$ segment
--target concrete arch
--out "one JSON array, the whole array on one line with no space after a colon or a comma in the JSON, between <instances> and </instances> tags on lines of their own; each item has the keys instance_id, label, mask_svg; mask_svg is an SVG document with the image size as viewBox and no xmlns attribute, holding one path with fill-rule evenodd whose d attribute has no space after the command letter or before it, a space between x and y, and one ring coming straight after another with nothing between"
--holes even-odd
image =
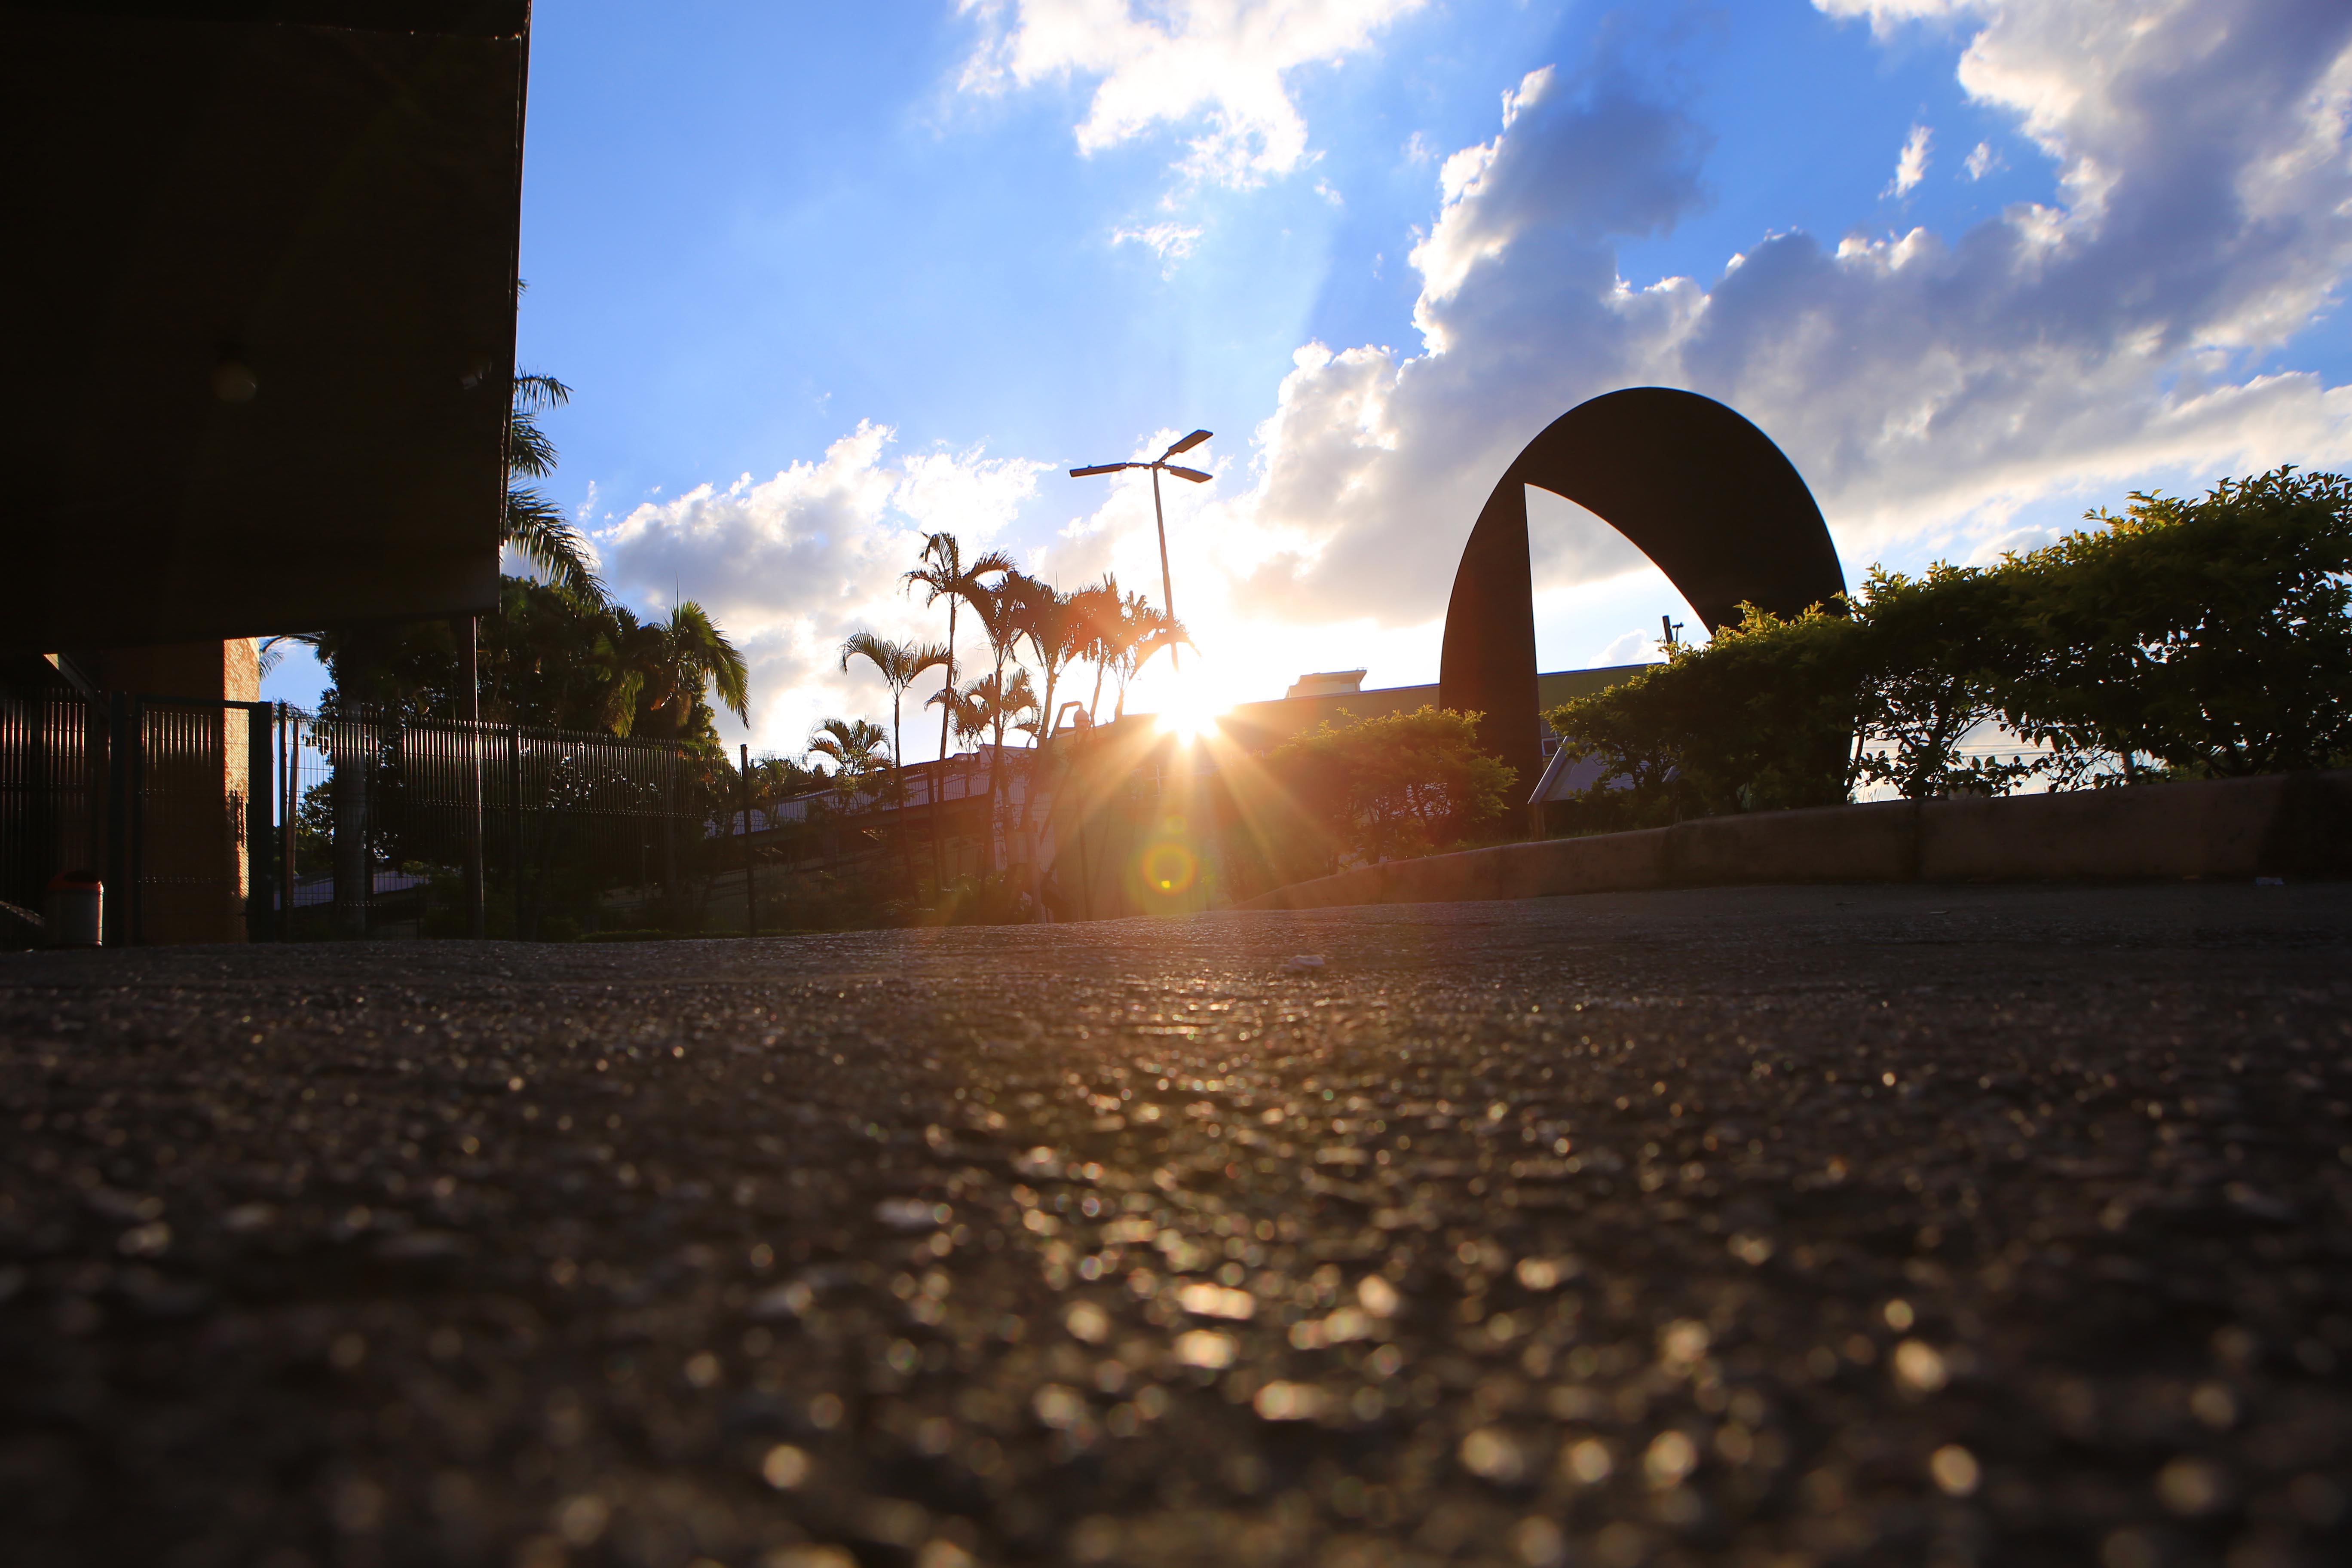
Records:
<instances>
[{"instance_id":1,"label":"concrete arch","mask_svg":"<svg viewBox=\"0 0 2352 1568\"><path fill-rule=\"evenodd\" d=\"M1441 704L1485 713L1481 739L1519 772L1521 787L1532 786L1541 766L1531 574L1525 487L1533 485L1572 500L1609 522L1661 568L1712 631L1734 619L1743 601L1786 616L1844 593L1843 569L1819 509L1795 468L1766 435L1735 410L1700 395L1664 387L1637 387L1593 397L1559 417L1530 441L1495 486L1465 545L1449 601L1441 657Z\"/></svg>"}]
</instances>

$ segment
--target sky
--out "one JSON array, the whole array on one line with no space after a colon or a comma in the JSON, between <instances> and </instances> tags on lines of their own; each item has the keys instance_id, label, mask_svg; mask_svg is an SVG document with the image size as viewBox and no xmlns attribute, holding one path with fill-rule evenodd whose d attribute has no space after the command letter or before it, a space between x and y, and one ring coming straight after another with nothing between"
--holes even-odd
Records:
<instances>
[{"instance_id":1,"label":"sky","mask_svg":"<svg viewBox=\"0 0 2352 1568\"><path fill-rule=\"evenodd\" d=\"M1103 576L1161 599L1148 482L1066 477L1067 468L1150 455L1196 426L1216 435L1186 458L1216 478L1166 493L1175 608L1198 644L1178 674L1156 659L1129 699L1143 711L1277 697L1302 672L1364 668L1369 688L1435 679L1443 613L1459 552L1487 490L1527 439L1580 401L1629 384L1683 386L1730 403L1780 443L1821 501L1849 578L2034 546L2138 489L2196 492L2225 474L2352 464L2352 349L2341 301L2352 260L2352 8L2336 0L1752 0L1609 5L1547 0L902 0L883 6L542 0L534 8L524 178L519 361L576 389L546 423L562 458L547 491L577 516L618 596L645 615L698 600L751 662L751 725L720 727L761 753L798 754L821 717L890 718L889 693L866 665L838 668L848 633L942 638L946 614L901 590L924 533L943 528L1070 589ZM1654 658L1660 617L1697 621L1658 572L1596 518L1544 494L1531 497L1539 663L1555 669ZM299 656L273 674L268 695L305 702L321 678ZM935 755L937 728L908 702L907 757Z\"/></svg>"}]
</instances>

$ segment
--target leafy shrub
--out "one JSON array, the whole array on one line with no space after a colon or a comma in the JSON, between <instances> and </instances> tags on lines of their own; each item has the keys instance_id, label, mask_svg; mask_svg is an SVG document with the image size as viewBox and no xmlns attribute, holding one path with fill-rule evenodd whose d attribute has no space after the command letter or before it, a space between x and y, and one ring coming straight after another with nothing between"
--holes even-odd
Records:
<instances>
[{"instance_id":1,"label":"leafy shrub","mask_svg":"<svg viewBox=\"0 0 2352 1568\"><path fill-rule=\"evenodd\" d=\"M1418 710L1323 726L1274 749L1266 758L1267 775L1306 832L1286 834L1279 853L1289 879L1335 871L1343 865L1405 858L1455 848L1487 836L1504 816L1517 772L1478 748L1475 729L1480 715L1425 706Z\"/></svg>"},{"instance_id":2,"label":"leafy shrub","mask_svg":"<svg viewBox=\"0 0 2352 1568\"><path fill-rule=\"evenodd\" d=\"M1857 599L1784 620L1745 605L1740 621L1617 687L1566 703L1547 715L1572 761L1597 761L1600 776L1554 814L1570 832L1606 831L1749 809L1837 804L1858 784L1889 784L1907 798L2009 791L2036 776L2061 789L2153 776L2227 776L2352 763L2352 480L2285 468L2221 484L2199 501L2135 494L2124 514L2088 513L2096 527L1985 569L1938 563L1916 579L1873 567ZM1971 731L1994 719L2038 749L2029 757L1964 759L1958 748Z\"/></svg>"},{"instance_id":3,"label":"leafy shrub","mask_svg":"<svg viewBox=\"0 0 2352 1568\"><path fill-rule=\"evenodd\" d=\"M1861 673L1859 640L1849 619L1821 605L1786 620L1748 605L1739 622L1718 631L1710 644L1673 648L1667 660L1618 685L1565 703L1547 715L1571 763L1595 759L1602 764L1600 777L1570 805L1572 830L1589 832L1664 825L1686 817L1758 809L1838 804L1847 798Z\"/></svg>"},{"instance_id":4,"label":"leafy shrub","mask_svg":"<svg viewBox=\"0 0 2352 1568\"><path fill-rule=\"evenodd\" d=\"M2289 466L2246 479L2222 481L2200 501L2135 493L2123 515L2088 514L2101 525L2008 563L2021 579L2021 657L2003 696L2008 721L2020 732L2067 752L2110 752L2126 763L2145 754L2179 775L2230 776L2341 765L2352 757L2352 479L2336 474L2299 474Z\"/></svg>"}]
</instances>

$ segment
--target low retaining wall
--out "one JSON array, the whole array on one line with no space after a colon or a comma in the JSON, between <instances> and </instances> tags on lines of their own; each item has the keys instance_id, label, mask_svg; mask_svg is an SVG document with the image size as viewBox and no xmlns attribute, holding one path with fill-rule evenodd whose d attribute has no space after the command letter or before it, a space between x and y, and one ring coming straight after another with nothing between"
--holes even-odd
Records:
<instances>
[{"instance_id":1,"label":"low retaining wall","mask_svg":"<svg viewBox=\"0 0 2352 1568\"><path fill-rule=\"evenodd\" d=\"M1704 819L1666 828L1509 845L1369 867L1275 889L1240 905L1245 909L1300 909L1342 905L1515 899L1573 893L1765 883L1956 882L2240 879L2261 876L2329 878L2352 875L2352 772L2327 772L2032 795L1892 802Z\"/></svg>"}]
</instances>

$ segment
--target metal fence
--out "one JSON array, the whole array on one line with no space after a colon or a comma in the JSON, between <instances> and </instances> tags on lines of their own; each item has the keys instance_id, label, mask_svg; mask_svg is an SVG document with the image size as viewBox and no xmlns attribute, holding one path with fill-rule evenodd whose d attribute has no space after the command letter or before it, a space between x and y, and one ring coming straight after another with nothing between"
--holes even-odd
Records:
<instances>
[{"instance_id":1,"label":"metal fence","mask_svg":"<svg viewBox=\"0 0 2352 1568\"><path fill-rule=\"evenodd\" d=\"M691 923L712 800L702 765L677 744L465 721L421 721L369 714L282 711L279 721L281 868L277 900L291 938L488 935L538 940Z\"/></svg>"},{"instance_id":2,"label":"metal fence","mask_svg":"<svg viewBox=\"0 0 2352 1568\"><path fill-rule=\"evenodd\" d=\"M46 689L20 691L0 687L0 900L29 913L41 910L47 881L58 872L87 869L95 875L104 858L104 760L108 751L102 709L95 717L89 701L69 689Z\"/></svg>"},{"instance_id":3,"label":"metal fence","mask_svg":"<svg viewBox=\"0 0 2352 1568\"><path fill-rule=\"evenodd\" d=\"M280 705L82 691L62 686L0 687L0 900L22 911L41 911L52 878L96 875L105 885L105 941L112 944L251 940L473 935L551 939L624 930L696 928L727 847L710 823L727 820L719 769L677 743L356 711L306 713ZM26 921L0 910L19 935Z\"/></svg>"},{"instance_id":4,"label":"metal fence","mask_svg":"<svg viewBox=\"0 0 2352 1568\"><path fill-rule=\"evenodd\" d=\"M257 787L268 793L270 711L267 705L81 691L55 684L35 688L0 687L0 900L37 918L52 879L99 879L107 887L104 934L110 943L235 940L269 934L272 910L248 895L259 885L247 810ZM26 922L12 912L12 931Z\"/></svg>"}]
</instances>

